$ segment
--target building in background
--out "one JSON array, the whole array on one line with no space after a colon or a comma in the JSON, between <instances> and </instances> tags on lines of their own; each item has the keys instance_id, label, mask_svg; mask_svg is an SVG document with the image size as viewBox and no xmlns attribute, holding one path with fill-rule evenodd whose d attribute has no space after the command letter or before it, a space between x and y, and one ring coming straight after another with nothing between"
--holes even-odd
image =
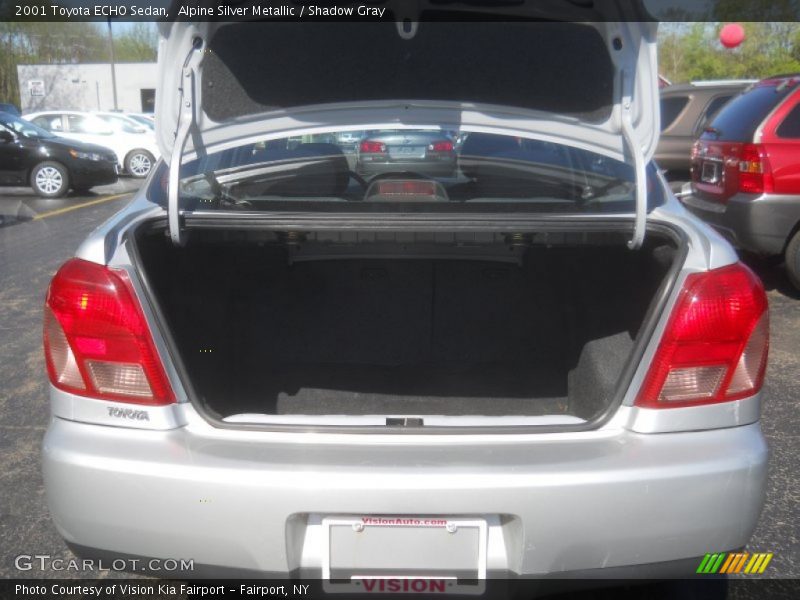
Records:
<instances>
[{"instance_id":1,"label":"building in background","mask_svg":"<svg viewBox=\"0 0 800 600\"><path fill-rule=\"evenodd\" d=\"M111 68L109 63L84 63L80 64L17 64L17 72L21 102L20 108L23 114L43 110L77 110L86 111L99 110L106 111L114 109ZM140 63L116 63L117 109L130 112L153 112L154 108L157 67L155 62Z\"/></svg>"}]
</instances>

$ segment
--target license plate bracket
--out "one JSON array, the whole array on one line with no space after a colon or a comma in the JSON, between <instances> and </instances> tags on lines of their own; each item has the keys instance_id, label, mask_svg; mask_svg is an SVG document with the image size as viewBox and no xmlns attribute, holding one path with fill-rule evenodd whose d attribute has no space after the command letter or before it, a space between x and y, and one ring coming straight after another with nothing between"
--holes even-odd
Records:
<instances>
[{"instance_id":1,"label":"license plate bracket","mask_svg":"<svg viewBox=\"0 0 800 600\"><path fill-rule=\"evenodd\" d=\"M474 594L483 593L487 567L487 547L488 527L485 519L412 516L338 516L322 518L322 576L324 589L329 592L415 594L437 593L454 594Z\"/></svg>"}]
</instances>

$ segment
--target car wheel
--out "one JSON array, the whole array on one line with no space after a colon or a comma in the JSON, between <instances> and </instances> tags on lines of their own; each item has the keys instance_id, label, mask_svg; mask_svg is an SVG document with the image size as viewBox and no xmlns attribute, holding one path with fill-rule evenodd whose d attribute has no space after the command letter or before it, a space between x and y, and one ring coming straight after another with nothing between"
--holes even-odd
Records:
<instances>
[{"instance_id":1,"label":"car wheel","mask_svg":"<svg viewBox=\"0 0 800 600\"><path fill-rule=\"evenodd\" d=\"M788 277L791 283L796 289L800 290L800 230L798 230L791 239L786 249L785 256L785 264Z\"/></svg>"},{"instance_id":2,"label":"car wheel","mask_svg":"<svg viewBox=\"0 0 800 600\"><path fill-rule=\"evenodd\" d=\"M65 195L69 188L69 175L67 169L62 165L58 163L49 161L38 164L31 172L30 181L31 186L36 193L40 196L48 198L56 198Z\"/></svg>"},{"instance_id":3,"label":"car wheel","mask_svg":"<svg viewBox=\"0 0 800 600\"><path fill-rule=\"evenodd\" d=\"M129 153L125 160L125 169L130 175L136 178L144 178L150 173L155 161L154 156L148 151L141 149L136 149Z\"/></svg>"}]
</instances>

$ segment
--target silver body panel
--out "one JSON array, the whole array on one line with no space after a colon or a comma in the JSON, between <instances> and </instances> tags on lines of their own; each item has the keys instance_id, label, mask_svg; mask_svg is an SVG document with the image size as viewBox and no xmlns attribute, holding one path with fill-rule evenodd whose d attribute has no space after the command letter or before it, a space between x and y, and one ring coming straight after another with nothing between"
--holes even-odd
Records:
<instances>
[{"instance_id":1,"label":"silver body panel","mask_svg":"<svg viewBox=\"0 0 800 600\"><path fill-rule=\"evenodd\" d=\"M44 476L51 512L59 532L67 541L80 546L139 556L191 558L198 564L279 574L321 575L322 521L325 517L355 515L436 515L487 520L487 572L543 575L668 562L745 546L755 526L763 503L768 449L758 423L761 395L731 403L667 410L642 409L632 404L685 275L737 261L731 246L669 196L667 203L650 214L648 220L680 228L690 247L679 278L622 404L603 426L593 431L517 434L362 434L258 431L214 426L191 405L147 302L142 303L178 402L165 408L129 406L147 414L112 414L113 403L71 395L51 387L53 416L42 447ZM138 295L143 293L124 242L124 233L145 220L164 216L165 210L148 202L142 193L114 218L94 232L78 250L78 257L129 269Z\"/></svg>"},{"instance_id":2,"label":"silver body panel","mask_svg":"<svg viewBox=\"0 0 800 600\"><path fill-rule=\"evenodd\" d=\"M489 523L487 570L531 575L663 562L745 546L756 523L763 500L768 452L758 424L697 432L652 435L635 433L620 426L590 433L519 436L368 436L289 434L219 430L195 415L186 426L164 432L106 427L54 418L43 443L43 465L51 511L58 530L67 541L89 547L149 557L193 559L198 564L290 574L300 569L317 577L321 573L318 519L327 515L440 515L450 517L486 517Z\"/></svg>"}]
</instances>

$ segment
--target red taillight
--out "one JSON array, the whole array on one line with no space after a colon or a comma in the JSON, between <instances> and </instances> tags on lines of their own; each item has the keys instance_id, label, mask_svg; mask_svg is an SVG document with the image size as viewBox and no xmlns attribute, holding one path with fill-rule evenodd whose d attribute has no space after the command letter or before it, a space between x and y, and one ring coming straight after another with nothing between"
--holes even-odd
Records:
<instances>
[{"instance_id":1,"label":"red taillight","mask_svg":"<svg viewBox=\"0 0 800 600\"><path fill-rule=\"evenodd\" d=\"M688 276L664 333L636 402L638 406L653 408L681 407L735 400L755 394L762 387L768 350L769 328L767 299L761 281L744 265L738 264Z\"/></svg>"},{"instance_id":2,"label":"red taillight","mask_svg":"<svg viewBox=\"0 0 800 600\"><path fill-rule=\"evenodd\" d=\"M369 140L365 140L360 143L360 153L382 153L386 151L386 147L383 143L375 141Z\"/></svg>"},{"instance_id":3,"label":"red taillight","mask_svg":"<svg viewBox=\"0 0 800 600\"><path fill-rule=\"evenodd\" d=\"M447 140L443 140L441 141L436 141L428 145L428 150L438 152L452 152L454 147L452 142Z\"/></svg>"},{"instance_id":4,"label":"red taillight","mask_svg":"<svg viewBox=\"0 0 800 600\"><path fill-rule=\"evenodd\" d=\"M174 402L174 395L165 374L143 315L126 273L80 259L71 259L60 268L51 282L45 306L44 345L48 374L53 385L63 390L86 396L140 404L162 405Z\"/></svg>"},{"instance_id":5,"label":"red taillight","mask_svg":"<svg viewBox=\"0 0 800 600\"><path fill-rule=\"evenodd\" d=\"M772 177L768 159L764 147L759 144L744 144L741 148L738 161L739 179L739 191L747 193L762 193L772 191Z\"/></svg>"}]
</instances>

